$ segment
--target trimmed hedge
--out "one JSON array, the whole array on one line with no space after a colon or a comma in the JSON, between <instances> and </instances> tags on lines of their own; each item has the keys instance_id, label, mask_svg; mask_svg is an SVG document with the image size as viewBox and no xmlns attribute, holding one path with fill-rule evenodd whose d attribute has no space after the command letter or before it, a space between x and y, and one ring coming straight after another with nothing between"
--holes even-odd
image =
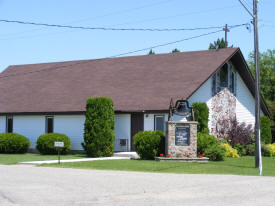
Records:
<instances>
[{"instance_id":1,"label":"trimmed hedge","mask_svg":"<svg viewBox=\"0 0 275 206\"><path fill-rule=\"evenodd\" d=\"M271 123L270 119L266 116L261 116L260 119L261 138L262 142L264 142L266 144L270 144L272 141L271 127Z\"/></svg>"},{"instance_id":2,"label":"trimmed hedge","mask_svg":"<svg viewBox=\"0 0 275 206\"><path fill-rule=\"evenodd\" d=\"M57 133L47 133L38 137L36 144L36 149L42 154L58 154L58 148L54 146L54 142L56 141L60 142L64 142L64 146L63 148L59 148L61 154L67 154L71 149L71 143L69 138L65 134Z\"/></svg>"},{"instance_id":3,"label":"trimmed hedge","mask_svg":"<svg viewBox=\"0 0 275 206\"><path fill-rule=\"evenodd\" d=\"M94 98L88 98L86 105L86 117L84 127L84 143L81 144L86 152L87 156L91 157L112 156L114 151L114 117L113 102L110 98L106 97L98 97Z\"/></svg>"},{"instance_id":4,"label":"trimmed hedge","mask_svg":"<svg viewBox=\"0 0 275 206\"><path fill-rule=\"evenodd\" d=\"M209 109L206 103L202 102L196 102L192 104L192 105L194 112L195 120L198 121L198 132L204 132L208 133L209 132L208 127Z\"/></svg>"},{"instance_id":5,"label":"trimmed hedge","mask_svg":"<svg viewBox=\"0 0 275 206\"><path fill-rule=\"evenodd\" d=\"M163 132L159 131L143 131L145 132L140 132L135 135L134 138L134 144L136 151L142 160L143 159L148 159L146 160L154 159L155 157L160 155L160 154L165 152L165 135Z\"/></svg>"},{"instance_id":6,"label":"trimmed hedge","mask_svg":"<svg viewBox=\"0 0 275 206\"><path fill-rule=\"evenodd\" d=\"M0 135L0 153L26 153L28 150L30 146L30 142L28 138L27 138L22 135L15 133L3 133L1 134Z\"/></svg>"}]
</instances>

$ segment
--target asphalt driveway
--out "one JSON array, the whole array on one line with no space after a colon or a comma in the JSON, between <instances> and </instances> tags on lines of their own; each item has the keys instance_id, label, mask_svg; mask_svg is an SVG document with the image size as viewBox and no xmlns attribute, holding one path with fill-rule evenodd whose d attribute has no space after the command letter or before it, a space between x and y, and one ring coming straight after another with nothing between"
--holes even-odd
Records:
<instances>
[{"instance_id":1,"label":"asphalt driveway","mask_svg":"<svg viewBox=\"0 0 275 206\"><path fill-rule=\"evenodd\" d=\"M21 165L11 165L13 166L0 165L0 206L13 206L18 205L31 206L40 206L69 205L83 206L90 205L94 206L101 205L124 206L135 205L139 206L156 205L160 206L165 205L169 206L178 205L219 206L224 205L275 206L275 177L262 177L219 175L197 175L175 174L140 173L132 172L106 171L54 168L50 168Z\"/></svg>"}]
</instances>

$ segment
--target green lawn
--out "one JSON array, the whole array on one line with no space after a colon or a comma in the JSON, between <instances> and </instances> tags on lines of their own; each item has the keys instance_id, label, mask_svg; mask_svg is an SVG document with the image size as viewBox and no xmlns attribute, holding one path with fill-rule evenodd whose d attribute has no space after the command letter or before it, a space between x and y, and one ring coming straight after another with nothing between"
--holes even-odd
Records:
<instances>
[{"instance_id":1,"label":"green lawn","mask_svg":"<svg viewBox=\"0 0 275 206\"><path fill-rule=\"evenodd\" d=\"M28 161L32 161L49 160L57 160L59 156L55 155L45 155L37 154L27 153L25 154L0 154L0 164L5 164L7 165L12 164L16 164L19 162ZM87 157L84 155L78 154L76 155L61 155L61 159L74 159Z\"/></svg>"},{"instance_id":2,"label":"green lawn","mask_svg":"<svg viewBox=\"0 0 275 206\"><path fill-rule=\"evenodd\" d=\"M248 156L238 158L228 158L224 161L219 162L197 163L170 162L158 162L154 161L134 160L112 160L98 161L84 162L66 163L46 165L41 165L44 166L57 167L68 168L89 169L110 170L133 171L151 172L166 173L178 173L201 174L222 174L245 175L258 175L258 169L254 169L254 157ZM268 176L275 176L275 158L267 157L263 157L263 175Z\"/></svg>"}]
</instances>

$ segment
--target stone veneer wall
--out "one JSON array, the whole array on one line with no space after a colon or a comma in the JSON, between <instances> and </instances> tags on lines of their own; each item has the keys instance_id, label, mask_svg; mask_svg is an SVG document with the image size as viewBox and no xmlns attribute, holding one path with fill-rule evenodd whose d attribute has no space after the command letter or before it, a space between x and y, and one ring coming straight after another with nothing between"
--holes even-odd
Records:
<instances>
[{"instance_id":1,"label":"stone veneer wall","mask_svg":"<svg viewBox=\"0 0 275 206\"><path fill-rule=\"evenodd\" d=\"M165 143L165 150L166 154L170 154L173 157L177 157L181 158L184 157L184 153L191 153L190 157L192 158L196 158L197 156L197 122L193 121L182 122L168 121L167 124L167 133ZM185 125L189 125L190 127L190 145L186 146L176 146L175 143L175 138L176 126L183 126Z\"/></svg>"},{"instance_id":2,"label":"stone veneer wall","mask_svg":"<svg viewBox=\"0 0 275 206\"><path fill-rule=\"evenodd\" d=\"M225 120L229 125L230 121L228 120L235 118L236 116L236 97L226 88L225 88L214 96L212 97L211 104L211 108L210 114L212 114L211 123L211 128L210 133L213 135L218 136L218 132L222 125L221 125L223 120Z\"/></svg>"}]
</instances>

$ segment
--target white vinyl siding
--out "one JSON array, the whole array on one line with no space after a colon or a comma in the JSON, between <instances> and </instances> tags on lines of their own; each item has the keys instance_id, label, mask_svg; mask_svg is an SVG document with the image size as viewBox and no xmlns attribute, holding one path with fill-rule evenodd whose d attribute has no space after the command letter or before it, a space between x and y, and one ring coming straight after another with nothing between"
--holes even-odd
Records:
<instances>
[{"instance_id":1,"label":"white vinyl siding","mask_svg":"<svg viewBox=\"0 0 275 206\"><path fill-rule=\"evenodd\" d=\"M41 135L45 133L45 117L43 116L13 116L13 132L16 133L20 134L26 137L30 140L30 148L35 148L37 138Z\"/></svg>"},{"instance_id":2,"label":"white vinyl siding","mask_svg":"<svg viewBox=\"0 0 275 206\"><path fill-rule=\"evenodd\" d=\"M212 78L210 78L192 95L188 100L191 107L193 102L205 102L207 105L209 109L209 120L208 125L209 129L211 125L211 120L212 112L211 107L212 89Z\"/></svg>"},{"instance_id":3,"label":"white vinyl siding","mask_svg":"<svg viewBox=\"0 0 275 206\"><path fill-rule=\"evenodd\" d=\"M254 128L255 120L255 100L250 91L247 87L239 74L237 74L237 90L236 95L237 99L236 104L236 116L238 121L240 122L244 122L247 124L252 124ZM260 112L261 115L263 115L262 109Z\"/></svg>"},{"instance_id":4,"label":"white vinyl siding","mask_svg":"<svg viewBox=\"0 0 275 206\"><path fill-rule=\"evenodd\" d=\"M6 116L0 116L0 133L5 133L6 127Z\"/></svg>"},{"instance_id":5,"label":"white vinyl siding","mask_svg":"<svg viewBox=\"0 0 275 206\"><path fill-rule=\"evenodd\" d=\"M84 140L83 141L84 128L85 116L83 115L54 115L54 132L57 133L62 133L67 135L70 139L72 147L70 148L73 150L81 150L83 149L81 145L81 144Z\"/></svg>"}]
</instances>

